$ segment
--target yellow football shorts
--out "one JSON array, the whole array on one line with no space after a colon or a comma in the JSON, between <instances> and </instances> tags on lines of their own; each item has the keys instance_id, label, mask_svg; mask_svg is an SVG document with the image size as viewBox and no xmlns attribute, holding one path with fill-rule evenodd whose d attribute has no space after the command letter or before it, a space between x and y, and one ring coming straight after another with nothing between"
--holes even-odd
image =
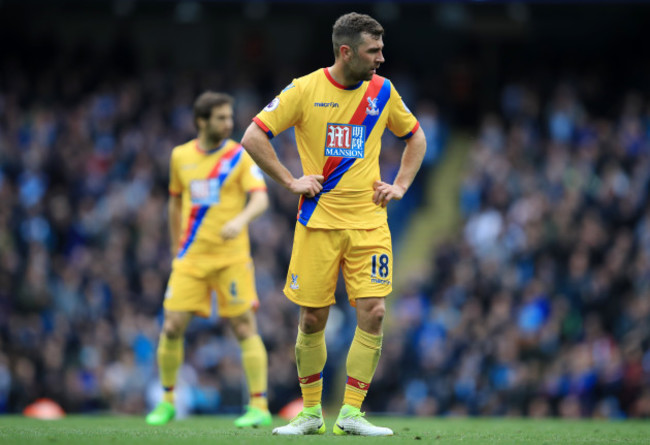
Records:
<instances>
[{"instance_id":1,"label":"yellow football shorts","mask_svg":"<svg viewBox=\"0 0 650 445\"><path fill-rule=\"evenodd\" d=\"M301 306L310 307L325 307L335 303L335 291L339 270L342 270L350 305L356 306L355 300L359 298L376 297L384 297L392 291L392 257L391 236L387 223L377 228L368 230L346 229L336 230L308 228L297 222L295 231L293 248L284 293L292 301Z\"/></svg>"},{"instance_id":2,"label":"yellow football shorts","mask_svg":"<svg viewBox=\"0 0 650 445\"><path fill-rule=\"evenodd\" d=\"M192 258L186 257L181 260L175 259L164 300L164 308L169 311L190 312L203 317L209 317L212 307L212 290L216 293L219 313L220 317L235 317L241 315L251 308L256 310L259 304L254 281L254 268L252 260L226 265L218 265L206 258Z\"/></svg>"}]
</instances>

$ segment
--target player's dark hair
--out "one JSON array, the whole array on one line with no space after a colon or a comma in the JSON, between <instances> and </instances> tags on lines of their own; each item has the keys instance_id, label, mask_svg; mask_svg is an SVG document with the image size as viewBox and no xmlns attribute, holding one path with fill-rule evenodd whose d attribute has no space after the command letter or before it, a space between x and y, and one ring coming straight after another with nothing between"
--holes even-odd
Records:
<instances>
[{"instance_id":1,"label":"player's dark hair","mask_svg":"<svg viewBox=\"0 0 650 445\"><path fill-rule=\"evenodd\" d=\"M362 41L362 34L367 33L376 40L383 36L384 30L380 23L368 15L352 12L339 17L333 25L332 41L335 58L338 58L339 49L341 45L349 45L355 52Z\"/></svg>"},{"instance_id":2,"label":"player's dark hair","mask_svg":"<svg viewBox=\"0 0 650 445\"><path fill-rule=\"evenodd\" d=\"M213 108L228 104L232 105L234 102L234 98L227 94L210 91L204 92L195 100L193 108L194 118L194 122L198 129L197 121L199 118L208 119L210 118Z\"/></svg>"}]
</instances>

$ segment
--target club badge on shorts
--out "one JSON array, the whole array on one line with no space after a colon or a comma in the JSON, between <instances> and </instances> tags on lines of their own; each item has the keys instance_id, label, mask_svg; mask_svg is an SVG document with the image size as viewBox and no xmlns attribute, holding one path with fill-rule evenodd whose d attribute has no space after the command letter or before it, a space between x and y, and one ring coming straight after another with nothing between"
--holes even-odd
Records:
<instances>
[{"instance_id":1,"label":"club badge on shorts","mask_svg":"<svg viewBox=\"0 0 650 445\"><path fill-rule=\"evenodd\" d=\"M299 288L298 279L298 275L296 274L291 274L291 280L292 280L289 286L292 290L298 290Z\"/></svg>"}]
</instances>

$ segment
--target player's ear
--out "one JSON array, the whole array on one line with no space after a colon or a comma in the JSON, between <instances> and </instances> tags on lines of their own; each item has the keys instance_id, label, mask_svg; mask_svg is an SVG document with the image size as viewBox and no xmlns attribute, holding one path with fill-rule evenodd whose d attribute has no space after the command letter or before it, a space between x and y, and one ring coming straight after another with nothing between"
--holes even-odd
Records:
<instances>
[{"instance_id":1,"label":"player's ear","mask_svg":"<svg viewBox=\"0 0 650 445\"><path fill-rule=\"evenodd\" d=\"M349 61L353 54L353 50L350 45L344 45L341 45L339 49L341 58L345 61Z\"/></svg>"}]
</instances>

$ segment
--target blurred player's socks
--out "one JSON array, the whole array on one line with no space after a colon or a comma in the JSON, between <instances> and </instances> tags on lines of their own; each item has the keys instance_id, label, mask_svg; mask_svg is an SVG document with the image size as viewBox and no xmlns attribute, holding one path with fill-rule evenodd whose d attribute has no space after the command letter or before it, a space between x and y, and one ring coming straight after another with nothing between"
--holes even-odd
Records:
<instances>
[{"instance_id":1,"label":"blurred player's socks","mask_svg":"<svg viewBox=\"0 0 650 445\"><path fill-rule=\"evenodd\" d=\"M267 394L267 378L268 368L267 353L261 338L259 335L254 335L240 342L242 354L242 364L245 373L250 394L250 405L265 411L268 410Z\"/></svg>"},{"instance_id":2,"label":"blurred player's socks","mask_svg":"<svg viewBox=\"0 0 650 445\"><path fill-rule=\"evenodd\" d=\"M327 358L327 354L324 336L324 330L316 333L306 334L299 329L295 349L298 375L303 398L303 405L305 409L319 405L321 402L323 382L322 377L322 372Z\"/></svg>"},{"instance_id":3,"label":"blurred player's socks","mask_svg":"<svg viewBox=\"0 0 650 445\"><path fill-rule=\"evenodd\" d=\"M364 331L357 327L355 333L348 355L347 362L347 371L348 377L344 397L344 405L350 405L357 408L361 407L362 403L365 398L372 379L374 375L381 353L381 349L383 336L379 335L374 335Z\"/></svg>"},{"instance_id":4,"label":"blurred player's socks","mask_svg":"<svg viewBox=\"0 0 650 445\"><path fill-rule=\"evenodd\" d=\"M174 339L168 338L165 334L161 334L157 354L161 383L164 389L163 400L170 403L174 404L174 389L179 368L183 360L183 338L181 337Z\"/></svg>"}]
</instances>

